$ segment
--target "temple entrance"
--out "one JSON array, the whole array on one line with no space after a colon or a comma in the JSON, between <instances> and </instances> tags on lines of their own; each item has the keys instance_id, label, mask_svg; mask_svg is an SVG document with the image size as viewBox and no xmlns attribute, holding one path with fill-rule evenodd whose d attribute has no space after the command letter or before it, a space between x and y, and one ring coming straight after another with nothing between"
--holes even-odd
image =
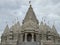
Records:
<instances>
[{"instance_id":1,"label":"temple entrance","mask_svg":"<svg viewBox=\"0 0 60 45\"><path fill-rule=\"evenodd\" d=\"M36 43L36 34L32 33L27 33L23 34L23 43L24 41L27 42L34 42L35 41Z\"/></svg>"},{"instance_id":2,"label":"temple entrance","mask_svg":"<svg viewBox=\"0 0 60 45\"><path fill-rule=\"evenodd\" d=\"M29 33L27 36L27 41L30 42L32 41L32 35Z\"/></svg>"}]
</instances>

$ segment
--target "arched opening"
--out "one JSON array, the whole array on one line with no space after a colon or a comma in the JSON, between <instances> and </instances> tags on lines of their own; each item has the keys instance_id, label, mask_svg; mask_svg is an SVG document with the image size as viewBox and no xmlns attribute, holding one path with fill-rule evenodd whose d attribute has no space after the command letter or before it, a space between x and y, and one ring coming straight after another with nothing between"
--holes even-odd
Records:
<instances>
[{"instance_id":1,"label":"arched opening","mask_svg":"<svg viewBox=\"0 0 60 45\"><path fill-rule=\"evenodd\" d=\"M34 41L36 41L36 35L34 33Z\"/></svg>"},{"instance_id":2,"label":"arched opening","mask_svg":"<svg viewBox=\"0 0 60 45\"><path fill-rule=\"evenodd\" d=\"M27 41L29 41L29 43L32 39L32 35L29 33L27 36Z\"/></svg>"},{"instance_id":3,"label":"arched opening","mask_svg":"<svg viewBox=\"0 0 60 45\"><path fill-rule=\"evenodd\" d=\"M23 36L23 41L25 41L25 33Z\"/></svg>"}]
</instances>

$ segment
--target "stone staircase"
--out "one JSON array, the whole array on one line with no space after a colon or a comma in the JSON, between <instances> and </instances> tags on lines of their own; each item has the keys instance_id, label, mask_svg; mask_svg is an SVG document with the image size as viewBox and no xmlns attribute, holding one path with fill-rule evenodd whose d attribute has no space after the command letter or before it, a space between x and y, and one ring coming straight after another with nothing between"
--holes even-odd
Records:
<instances>
[{"instance_id":1,"label":"stone staircase","mask_svg":"<svg viewBox=\"0 0 60 45\"><path fill-rule=\"evenodd\" d=\"M40 45L39 42L23 42L18 45Z\"/></svg>"}]
</instances>

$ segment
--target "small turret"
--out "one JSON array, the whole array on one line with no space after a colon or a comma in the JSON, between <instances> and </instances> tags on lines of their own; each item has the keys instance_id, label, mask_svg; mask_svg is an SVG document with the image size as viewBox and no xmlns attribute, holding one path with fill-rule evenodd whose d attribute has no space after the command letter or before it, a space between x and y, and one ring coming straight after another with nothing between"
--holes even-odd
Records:
<instances>
[{"instance_id":1,"label":"small turret","mask_svg":"<svg viewBox=\"0 0 60 45\"><path fill-rule=\"evenodd\" d=\"M52 29L52 30L56 35L57 33L55 26L53 24Z\"/></svg>"},{"instance_id":2,"label":"small turret","mask_svg":"<svg viewBox=\"0 0 60 45\"><path fill-rule=\"evenodd\" d=\"M41 20L40 27L41 31L43 28L43 22Z\"/></svg>"},{"instance_id":3,"label":"small turret","mask_svg":"<svg viewBox=\"0 0 60 45\"><path fill-rule=\"evenodd\" d=\"M7 24L4 31L4 34L8 34L9 30L9 26Z\"/></svg>"},{"instance_id":4,"label":"small turret","mask_svg":"<svg viewBox=\"0 0 60 45\"><path fill-rule=\"evenodd\" d=\"M10 29L11 30L16 33L17 31L18 33L20 29L20 25L19 20L17 23L13 25Z\"/></svg>"}]
</instances>

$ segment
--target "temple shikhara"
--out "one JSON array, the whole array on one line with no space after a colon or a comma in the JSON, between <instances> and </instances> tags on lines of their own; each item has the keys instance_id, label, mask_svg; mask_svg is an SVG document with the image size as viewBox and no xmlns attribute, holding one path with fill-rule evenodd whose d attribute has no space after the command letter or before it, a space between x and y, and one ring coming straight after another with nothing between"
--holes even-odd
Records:
<instances>
[{"instance_id":1,"label":"temple shikhara","mask_svg":"<svg viewBox=\"0 0 60 45\"><path fill-rule=\"evenodd\" d=\"M40 24L39 23L38 19L37 19L32 7L32 5L30 5L25 17L23 21L22 22L22 26L19 22L19 20L16 24L12 25L9 29L9 27L7 24L6 27L1 37L1 45L60 45L60 36L57 31L54 25L53 24L52 28L45 23L44 24L42 20ZM23 15L22 14L22 16L23 16Z\"/></svg>"}]
</instances>

